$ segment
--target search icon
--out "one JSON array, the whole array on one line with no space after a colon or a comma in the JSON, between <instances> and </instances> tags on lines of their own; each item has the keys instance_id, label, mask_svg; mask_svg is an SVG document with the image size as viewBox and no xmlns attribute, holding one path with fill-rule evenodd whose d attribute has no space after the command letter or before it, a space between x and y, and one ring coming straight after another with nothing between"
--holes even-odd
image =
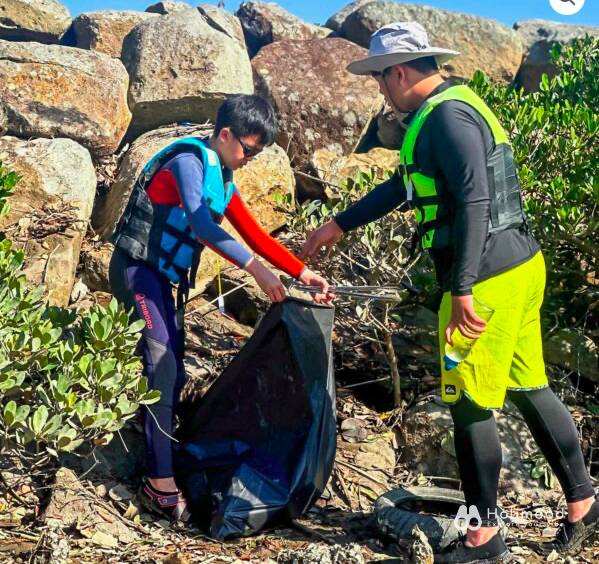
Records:
<instances>
[{"instance_id":1,"label":"search icon","mask_svg":"<svg viewBox=\"0 0 599 564\"><path fill-rule=\"evenodd\" d=\"M572 16L580 12L585 5L585 0L549 0L549 4L550 4L554 11L561 15L566 16Z\"/></svg>"}]
</instances>

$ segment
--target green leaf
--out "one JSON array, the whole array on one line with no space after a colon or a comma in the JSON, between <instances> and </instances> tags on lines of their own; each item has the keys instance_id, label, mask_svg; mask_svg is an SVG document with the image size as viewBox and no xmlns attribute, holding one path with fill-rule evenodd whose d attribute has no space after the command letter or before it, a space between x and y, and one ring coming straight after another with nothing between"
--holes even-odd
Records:
<instances>
[{"instance_id":1,"label":"green leaf","mask_svg":"<svg viewBox=\"0 0 599 564\"><path fill-rule=\"evenodd\" d=\"M17 405L15 401L9 401L5 406L3 412L4 418L4 422L7 427L10 427L15 422L17 410Z\"/></svg>"},{"instance_id":2,"label":"green leaf","mask_svg":"<svg viewBox=\"0 0 599 564\"><path fill-rule=\"evenodd\" d=\"M132 323L131 324L127 330L128 335L129 334L134 334L138 333L144 329L146 325L146 322L142 319L136 321Z\"/></svg>"},{"instance_id":3,"label":"green leaf","mask_svg":"<svg viewBox=\"0 0 599 564\"><path fill-rule=\"evenodd\" d=\"M18 423L22 423L26 420L30 413L31 409L32 408L28 405L22 405L18 407L15 418L15 422Z\"/></svg>"},{"instance_id":4,"label":"green leaf","mask_svg":"<svg viewBox=\"0 0 599 564\"><path fill-rule=\"evenodd\" d=\"M50 436L56 433L61 426L63 422L63 418L61 414L58 414L53 416L43 428L43 434Z\"/></svg>"},{"instance_id":5,"label":"green leaf","mask_svg":"<svg viewBox=\"0 0 599 564\"><path fill-rule=\"evenodd\" d=\"M36 410L32 418L32 422L31 427L35 434L40 435L46 423L48 418L48 408L44 405L40 405Z\"/></svg>"},{"instance_id":6,"label":"green leaf","mask_svg":"<svg viewBox=\"0 0 599 564\"><path fill-rule=\"evenodd\" d=\"M75 439L77 435L76 430L68 426L64 426L60 431L57 438L56 445L59 450L69 450L69 447Z\"/></svg>"},{"instance_id":7,"label":"green leaf","mask_svg":"<svg viewBox=\"0 0 599 564\"><path fill-rule=\"evenodd\" d=\"M158 390L151 390L149 391L143 395L139 402L141 404L145 405L149 405L155 403L160 400L161 394Z\"/></svg>"}]
</instances>

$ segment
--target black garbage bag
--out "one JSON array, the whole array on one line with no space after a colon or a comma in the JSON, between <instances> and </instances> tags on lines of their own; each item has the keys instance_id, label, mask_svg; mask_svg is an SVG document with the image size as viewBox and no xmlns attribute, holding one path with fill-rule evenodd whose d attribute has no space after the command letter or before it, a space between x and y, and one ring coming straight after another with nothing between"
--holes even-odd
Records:
<instances>
[{"instance_id":1,"label":"black garbage bag","mask_svg":"<svg viewBox=\"0 0 599 564\"><path fill-rule=\"evenodd\" d=\"M194 519L209 530L211 536L219 540L256 533L264 528L281 524L302 514L321 496L332 471L336 446L335 395L331 348L334 308L290 298L271 307L245 346L189 414L177 432L176 459L177 482L186 494Z\"/></svg>"}]
</instances>

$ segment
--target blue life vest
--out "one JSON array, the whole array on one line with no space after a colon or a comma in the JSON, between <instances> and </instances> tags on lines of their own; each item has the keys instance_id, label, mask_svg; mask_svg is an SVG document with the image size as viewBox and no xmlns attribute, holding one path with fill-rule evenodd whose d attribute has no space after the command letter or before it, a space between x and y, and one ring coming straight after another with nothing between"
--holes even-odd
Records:
<instances>
[{"instance_id":1,"label":"blue life vest","mask_svg":"<svg viewBox=\"0 0 599 564\"><path fill-rule=\"evenodd\" d=\"M160 151L147 163L137 179L125 210L111 239L115 246L123 250L134 259L146 261L167 277L173 283L184 283L188 287L193 287L203 245L197 240L183 208L179 206L152 203L147 193L147 188L157 172L171 159L182 152L191 152L197 155L203 163L203 195L215 221L220 223L235 190L232 180L232 172L227 169L223 170L218 156L203 139L190 137L176 141Z\"/></svg>"}]
</instances>

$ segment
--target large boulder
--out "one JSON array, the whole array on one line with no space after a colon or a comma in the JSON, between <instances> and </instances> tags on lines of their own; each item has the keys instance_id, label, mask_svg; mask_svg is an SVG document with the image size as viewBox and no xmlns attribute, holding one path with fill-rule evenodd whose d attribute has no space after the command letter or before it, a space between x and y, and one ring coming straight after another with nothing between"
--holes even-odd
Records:
<instances>
[{"instance_id":1,"label":"large boulder","mask_svg":"<svg viewBox=\"0 0 599 564\"><path fill-rule=\"evenodd\" d=\"M23 138L36 137L67 137L75 140L87 148L96 156L108 155L117 150L132 117L127 105L128 74L122 63L106 55L68 47L27 42L11 42L0 40L0 100L7 112L9 133Z\"/></svg>"},{"instance_id":2,"label":"large boulder","mask_svg":"<svg viewBox=\"0 0 599 564\"><path fill-rule=\"evenodd\" d=\"M344 69L351 60L365 56L365 50L340 37L300 41L296 40L284 40L265 46L253 60L256 80L256 90L272 101L280 118L279 145L286 147L293 164L300 169L309 169L311 157L317 149L325 148L339 155L352 152L372 117L381 108L382 98L376 81L372 78L352 75Z\"/></svg>"},{"instance_id":3,"label":"large boulder","mask_svg":"<svg viewBox=\"0 0 599 564\"><path fill-rule=\"evenodd\" d=\"M60 41L64 45L101 52L119 59L121 55L123 41L126 36L137 24L151 17L157 17L157 15L145 12L133 11L100 11L83 13L74 18L69 28Z\"/></svg>"},{"instance_id":4,"label":"large boulder","mask_svg":"<svg viewBox=\"0 0 599 564\"><path fill-rule=\"evenodd\" d=\"M254 216L267 231L271 232L285 225L285 215L275 208L274 193L294 193L294 179L289 160L282 148L275 145L266 149L243 168L235 172L234 180ZM154 154L167 145L185 136L206 134L206 131L192 132L185 128L163 128L143 135L134 142L122 160L117 178L105 198L97 202L93 219L94 230L105 239L110 238L129 198L134 182L144 166ZM217 265L216 255L207 249L204 253L198 274L197 288L205 287L214 277ZM235 234L233 229L226 221L222 227Z\"/></svg>"},{"instance_id":5,"label":"large boulder","mask_svg":"<svg viewBox=\"0 0 599 564\"><path fill-rule=\"evenodd\" d=\"M16 41L34 41L44 43L56 43L72 21L68 8L56 0L3 0L0 4L0 39L4 39Z\"/></svg>"},{"instance_id":6,"label":"large boulder","mask_svg":"<svg viewBox=\"0 0 599 564\"><path fill-rule=\"evenodd\" d=\"M326 37L330 34L330 30L319 26L304 22L275 3L243 2L235 15L240 19L245 36L248 49L251 57L255 56L263 46L285 39L293 39L302 40Z\"/></svg>"},{"instance_id":7,"label":"large boulder","mask_svg":"<svg viewBox=\"0 0 599 564\"><path fill-rule=\"evenodd\" d=\"M175 1L171 1L167 0L158 2L147 7L145 11L149 13L156 13L161 15L165 15L173 13L190 9L192 6L185 2Z\"/></svg>"},{"instance_id":8,"label":"large boulder","mask_svg":"<svg viewBox=\"0 0 599 564\"><path fill-rule=\"evenodd\" d=\"M449 409L438 400L428 400L405 413L401 427L397 430L397 440L400 448L399 461L406 464L409 469L430 476L441 476L449 478L459 478L458 469L453 442L453 424ZM527 497L535 501L545 500L549 497L556 497L559 486L556 479L550 488L543 481L531 477L531 466L524 461L537 458L538 448L525 423L515 408L508 402L506 409L496 414L496 421L502 447L503 463L500 479L499 489L500 493L510 493Z\"/></svg>"},{"instance_id":9,"label":"large boulder","mask_svg":"<svg viewBox=\"0 0 599 564\"><path fill-rule=\"evenodd\" d=\"M129 104L133 112L133 121L130 134L133 138L139 134L165 124L183 121L197 121L214 120L218 107L227 96L242 93L253 93L252 71L247 53L240 44L226 33L212 27L207 18L196 8L147 20L135 27L123 43L122 59L130 75Z\"/></svg>"},{"instance_id":10,"label":"large boulder","mask_svg":"<svg viewBox=\"0 0 599 564\"><path fill-rule=\"evenodd\" d=\"M418 21L427 31L432 45L458 50L462 54L452 59L443 68L452 75L464 78L470 78L476 70L481 69L494 80L512 81L521 63L523 52L522 42L515 31L496 21L476 16L424 6L398 3L377 0L366 4L349 15L343 24L342 31L343 36L367 48L371 34L385 24L397 21Z\"/></svg>"},{"instance_id":11,"label":"large boulder","mask_svg":"<svg viewBox=\"0 0 599 564\"><path fill-rule=\"evenodd\" d=\"M545 73L551 77L556 74L556 67L551 63L550 50L557 44L566 45L576 38L580 38L586 35L599 36L599 27L574 25L538 19L518 22L513 26L520 36L525 46L525 57L516 78L516 83L528 91L537 91L539 86L541 77Z\"/></svg>"},{"instance_id":12,"label":"large boulder","mask_svg":"<svg viewBox=\"0 0 599 564\"><path fill-rule=\"evenodd\" d=\"M222 9L210 4L201 4L196 7L212 27L227 34L232 38L237 40L242 47L246 50L246 44L243 30L239 18Z\"/></svg>"},{"instance_id":13,"label":"large boulder","mask_svg":"<svg viewBox=\"0 0 599 564\"><path fill-rule=\"evenodd\" d=\"M26 256L26 273L30 281L37 285L45 283L51 304L66 306L69 301L77 267L82 239L86 232L96 192L96 178L94 168L89 152L74 141L67 139L39 139L27 141L11 137L1 137L0 142L0 160L10 170L16 171L21 177L14 194L10 200L11 209L9 214L1 220L0 227L16 244L24 248Z\"/></svg>"},{"instance_id":14,"label":"large boulder","mask_svg":"<svg viewBox=\"0 0 599 564\"><path fill-rule=\"evenodd\" d=\"M367 4L375 0L357 0L350 3L333 15L326 21L325 26L340 34L342 33L343 24L349 15L356 11Z\"/></svg>"}]
</instances>

